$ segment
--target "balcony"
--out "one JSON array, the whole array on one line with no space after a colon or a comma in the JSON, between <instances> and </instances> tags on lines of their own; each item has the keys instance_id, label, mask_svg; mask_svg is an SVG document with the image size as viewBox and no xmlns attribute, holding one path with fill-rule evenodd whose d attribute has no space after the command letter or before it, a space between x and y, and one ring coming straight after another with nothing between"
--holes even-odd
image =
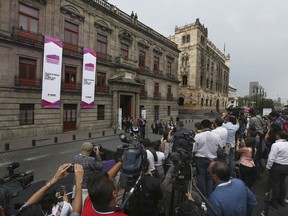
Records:
<instances>
[{"instance_id":1,"label":"balcony","mask_svg":"<svg viewBox=\"0 0 288 216\"><path fill-rule=\"evenodd\" d=\"M139 65L138 69L139 67L139 72L144 74L151 73L150 68L149 66L142 66L140 67Z\"/></svg>"},{"instance_id":2,"label":"balcony","mask_svg":"<svg viewBox=\"0 0 288 216\"><path fill-rule=\"evenodd\" d=\"M120 56L121 57L116 57L116 64L118 64L124 66L136 68L138 68L138 60L128 59L129 58L124 58Z\"/></svg>"},{"instance_id":3,"label":"balcony","mask_svg":"<svg viewBox=\"0 0 288 216\"><path fill-rule=\"evenodd\" d=\"M153 70L154 75L159 76L163 76L163 71L159 70Z\"/></svg>"},{"instance_id":4,"label":"balcony","mask_svg":"<svg viewBox=\"0 0 288 216\"><path fill-rule=\"evenodd\" d=\"M32 89L41 89L42 85L42 79L27 79L19 78L19 76L15 76L14 79L14 84L15 88L19 88Z\"/></svg>"},{"instance_id":5,"label":"balcony","mask_svg":"<svg viewBox=\"0 0 288 216\"><path fill-rule=\"evenodd\" d=\"M62 82L61 86L61 90L65 92L78 93L82 92L81 91L81 84L69 83Z\"/></svg>"},{"instance_id":6,"label":"balcony","mask_svg":"<svg viewBox=\"0 0 288 216\"><path fill-rule=\"evenodd\" d=\"M68 89L75 90L76 88L76 84L72 83L64 83L63 88L64 89Z\"/></svg>"},{"instance_id":7,"label":"balcony","mask_svg":"<svg viewBox=\"0 0 288 216\"><path fill-rule=\"evenodd\" d=\"M96 86L96 94L109 94L109 87L105 86Z\"/></svg>"},{"instance_id":8,"label":"balcony","mask_svg":"<svg viewBox=\"0 0 288 216\"><path fill-rule=\"evenodd\" d=\"M161 99L161 93L159 92L154 92L153 94L153 98L156 99Z\"/></svg>"},{"instance_id":9,"label":"balcony","mask_svg":"<svg viewBox=\"0 0 288 216\"><path fill-rule=\"evenodd\" d=\"M69 43L63 42L63 48L64 46L63 52L66 54L74 54L81 55L82 57L83 53L83 47Z\"/></svg>"},{"instance_id":10,"label":"balcony","mask_svg":"<svg viewBox=\"0 0 288 216\"><path fill-rule=\"evenodd\" d=\"M171 93L167 93L167 100L168 100L172 101L173 99L173 94Z\"/></svg>"},{"instance_id":11,"label":"balcony","mask_svg":"<svg viewBox=\"0 0 288 216\"><path fill-rule=\"evenodd\" d=\"M96 53L97 61L102 62L112 62L112 56L110 55L100 53Z\"/></svg>"},{"instance_id":12,"label":"balcony","mask_svg":"<svg viewBox=\"0 0 288 216\"><path fill-rule=\"evenodd\" d=\"M23 28L19 28L15 26L13 27L12 28L12 37L14 37L14 38L22 41L31 43L31 42L39 44L43 44L43 35L36 33L25 30Z\"/></svg>"},{"instance_id":13,"label":"balcony","mask_svg":"<svg viewBox=\"0 0 288 216\"><path fill-rule=\"evenodd\" d=\"M144 71L145 69L145 65L139 65L139 70Z\"/></svg>"}]
</instances>

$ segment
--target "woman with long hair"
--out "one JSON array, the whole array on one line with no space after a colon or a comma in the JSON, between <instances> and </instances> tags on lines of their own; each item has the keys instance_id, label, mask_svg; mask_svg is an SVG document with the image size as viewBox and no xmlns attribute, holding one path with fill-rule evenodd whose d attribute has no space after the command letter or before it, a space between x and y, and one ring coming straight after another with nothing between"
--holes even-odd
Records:
<instances>
[{"instance_id":1,"label":"woman with long hair","mask_svg":"<svg viewBox=\"0 0 288 216\"><path fill-rule=\"evenodd\" d=\"M256 180L257 174L257 170L254 162L254 158L256 154L257 151L255 147L255 138L251 137L247 137L244 141L245 146L241 147L239 145L241 141L239 140L237 143L236 147L236 151L241 155L239 160L240 164L240 169L239 167L241 181L242 180L250 190Z\"/></svg>"}]
</instances>

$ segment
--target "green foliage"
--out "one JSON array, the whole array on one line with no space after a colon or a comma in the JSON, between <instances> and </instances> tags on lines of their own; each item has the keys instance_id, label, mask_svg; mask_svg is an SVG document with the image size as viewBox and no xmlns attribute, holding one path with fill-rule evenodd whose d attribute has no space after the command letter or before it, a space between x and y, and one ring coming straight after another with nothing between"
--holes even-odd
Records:
<instances>
[{"instance_id":1,"label":"green foliage","mask_svg":"<svg viewBox=\"0 0 288 216\"><path fill-rule=\"evenodd\" d=\"M264 108L270 108L274 109L275 108L275 104L273 100L258 96L254 95L253 96L249 96L239 97L238 100L239 107L244 107L257 108L261 110Z\"/></svg>"}]
</instances>

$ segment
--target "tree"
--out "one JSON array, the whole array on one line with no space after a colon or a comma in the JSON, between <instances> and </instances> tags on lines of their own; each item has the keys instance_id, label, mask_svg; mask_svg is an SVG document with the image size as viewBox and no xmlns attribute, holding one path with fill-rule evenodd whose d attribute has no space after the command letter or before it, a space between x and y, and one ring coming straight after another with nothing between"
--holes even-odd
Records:
<instances>
[{"instance_id":1,"label":"tree","mask_svg":"<svg viewBox=\"0 0 288 216\"><path fill-rule=\"evenodd\" d=\"M257 102L255 96L255 95L251 96L238 97L238 101L239 107L245 107L256 108L260 110L262 110L264 108L270 108L274 109L275 108L275 104L273 100L272 99L268 99L263 97L257 98Z\"/></svg>"}]
</instances>

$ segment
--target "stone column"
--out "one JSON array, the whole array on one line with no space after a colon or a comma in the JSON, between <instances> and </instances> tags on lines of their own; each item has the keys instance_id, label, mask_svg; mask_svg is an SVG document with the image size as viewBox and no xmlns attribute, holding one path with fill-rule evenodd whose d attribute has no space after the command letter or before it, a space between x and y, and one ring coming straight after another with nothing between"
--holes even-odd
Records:
<instances>
[{"instance_id":1,"label":"stone column","mask_svg":"<svg viewBox=\"0 0 288 216\"><path fill-rule=\"evenodd\" d=\"M140 94L139 93L135 93L135 113L136 117L135 115L136 118L139 117L140 113L139 114L140 102Z\"/></svg>"},{"instance_id":2,"label":"stone column","mask_svg":"<svg viewBox=\"0 0 288 216\"><path fill-rule=\"evenodd\" d=\"M112 108L112 126L116 126L117 124L116 125L117 121L118 107L118 91L115 91L114 89L113 93Z\"/></svg>"}]
</instances>

